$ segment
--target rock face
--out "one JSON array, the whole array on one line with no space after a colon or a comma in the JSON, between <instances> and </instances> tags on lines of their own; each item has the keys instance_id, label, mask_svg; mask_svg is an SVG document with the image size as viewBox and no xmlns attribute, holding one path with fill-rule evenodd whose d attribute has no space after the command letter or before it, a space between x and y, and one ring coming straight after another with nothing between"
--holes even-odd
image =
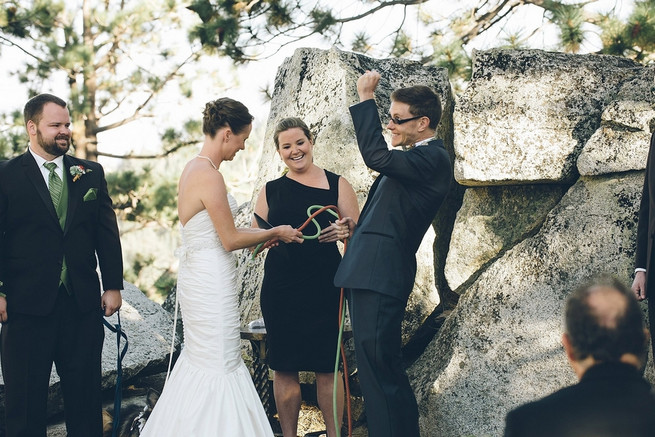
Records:
<instances>
[{"instance_id":1,"label":"rock face","mask_svg":"<svg viewBox=\"0 0 655 437\"><path fill-rule=\"evenodd\" d=\"M124 282L123 299L123 305L120 310L121 326L128 336L129 344L128 352L123 360L123 380L128 380L148 368L159 368L168 366L168 357L170 353L173 333L173 315L157 304L148 299L140 290L130 283ZM115 378L111 373L116 371L116 336L105 327L105 341L103 349L103 371L109 372L103 379L103 388L112 387L115 382ZM175 337L175 350L179 351L181 337ZM106 320L112 324L117 323L117 316L114 315Z\"/></svg>"},{"instance_id":2,"label":"rock face","mask_svg":"<svg viewBox=\"0 0 655 437\"><path fill-rule=\"evenodd\" d=\"M650 133L655 130L655 95L652 90L653 82L653 69L642 68L637 70L631 78L622 83L616 95L612 97L609 103L604 109L601 116L601 126L591 137L585 146L577 161L577 167L580 174L590 176L616 172L623 172L633 170L644 170L649 149L643 145L648 144Z\"/></svg>"},{"instance_id":3,"label":"rock face","mask_svg":"<svg viewBox=\"0 0 655 437\"><path fill-rule=\"evenodd\" d=\"M465 185L489 185L549 182L573 182L576 177L576 160L589 137L597 130L604 107L627 79L632 77L641 66L625 58L590 55L570 55L533 50L511 51L497 49L474 53L474 68L471 84L458 101L458 107L453 117L456 126L455 147L457 155L455 174L457 181Z\"/></svg>"},{"instance_id":4,"label":"rock face","mask_svg":"<svg viewBox=\"0 0 655 437\"><path fill-rule=\"evenodd\" d=\"M534 233L543 222L547 214L563 195L567 187L560 185L520 185L516 186L474 187L466 190L451 237L450 249L446 260L445 275L451 289L456 291L475 277L478 272L526 237Z\"/></svg>"},{"instance_id":5,"label":"rock face","mask_svg":"<svg viewBox=\"0 0 655 437\"><path fill-rule=\"evenodd\" d=\"M587 276L601 271L616 274L628 285L632 278L638 210L650 135L655 125L653 70L623 59L601 56L578 56L544 52L491 50L476 53L472 81L454 110L455 164L457 182L468 186L453 230L444 274L450 287L460 295L458 305L409 372L419 402L421 431L424 436L503 435L505 413L520 404L537 399L576 381L560 345L566 296ZM645 374L653 382L652 359Z\"/></svg>"},{"instance_id":6,"label":"rock face","mask_svg":"<svg viewBox=\"0 0 655 437\"><path fill-rule=\"evenodd\" d=\"M272 134L276 121L287 116L301 116L316 134L315 158L318 165L344 175L355 188L361 205L374 176L364 167L356 147L348 106L357 101L355 83L362 70L376 68L383 76L376 98L383 118L392 88L415 83L430 84L444 97L444 116L439 134L453 155L457 183L420 250L417 280L403 325L403 340L418 358L407 371L419 401L421 434L427 437L503 435L505 413L520 404L541 397L576 381L560 345L563 306L568 293L586 277L597 272L612 272L629 284L632 277L638 209L649 137L655 126L655 97L651 91L654 70L623 58L528 51L494 50L475 53L472 80L455 107L444 72L402 60L375 60L350 53L300 49L278 71L258 186L280 175L283 167L273 147ZM251 261L241 256L241 299L244 321L259 317L258 294L263 258ZM430 338L429 329L441 307L447 317L437 334ZM438 305L445 292L460 297ZM645 373L650 380L655 380L652 362ZM242 222L250 222L250 208L244 209ZM416 353L415 345L426 345Z\"/></svg>"},{"instance_id":7,"label":"rock face","mask_svg":"<svg viewBox=\"0 0 655 437\"><path fill-rule=\"evenodd\" d=\"M425 436L486 435L502 435L505 413L514 406L540 397L575 381L560 344L564 300L569 292L588 275L608 270L625 278L630 277L633 265L635 220L643 179L642 173L633 172L620 177L610 176L579 180L550 212L537 234L520 242L491 264L463 294L455 311L418 361L411 367L411 377L421 408L421 428Z\"/></svg>"}]
</instances>

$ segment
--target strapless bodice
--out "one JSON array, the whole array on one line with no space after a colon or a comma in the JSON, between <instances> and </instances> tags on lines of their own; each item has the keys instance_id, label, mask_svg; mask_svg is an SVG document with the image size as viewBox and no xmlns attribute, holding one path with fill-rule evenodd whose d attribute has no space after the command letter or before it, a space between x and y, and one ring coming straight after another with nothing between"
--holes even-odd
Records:
<instances>
[{"instance_id":1,"label":"strapless bodice","mask_svg":"<svg viewBox=\"0 0 655 437\"><path fill-rule=\"evenodd\" d=\"M207 210L203 209L197 213L184 225L180 224L181 247L177 250L179 254L186 253L190 251L205 249L221 248L223 247ZM228 194L228 199L233 218L238 210L237 202L232 196Z\"/></svg>"}]
</instances>

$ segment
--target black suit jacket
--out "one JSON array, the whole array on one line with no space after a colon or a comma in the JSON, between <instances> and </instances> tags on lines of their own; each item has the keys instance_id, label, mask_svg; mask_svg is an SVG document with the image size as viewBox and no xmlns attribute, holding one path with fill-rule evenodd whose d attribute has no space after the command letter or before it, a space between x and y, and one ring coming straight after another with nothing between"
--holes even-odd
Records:
<instances>
[{"instance_id":1,"label":"black suit jacket","mask_svg":"<svg viewBox=\"0 0 655 437\"><path fill-rule=\"evenodd\" d=\"M32 155L27 152L17 157L0 163L0 280L3 284L2 290L7 296L9 318L12 312L34 315L46 315L52 310L57 295L63 258L65 256L73 293L82 311L100 310L100 285L96 270L99 262L104 289L122 289L123 270L119 234L102 167L97 163L65 155L63 173L67 179L69 200L65 228L61 228L45 181ZM76 164L90 170L74 182L68 169ZM84 197L90 189L96 189L95 200L89 194L85 202Z\"/></svg>"},{"instance_id":2,"label":"black suit jacket","mask_svg":"<svg viewBox=\"0 0 655 437\"><path fill-rule=\"evenodd\" d=\"M635 267L647 269L650 265L652 261L653 245L653 240L655 236L655 163L655 150L655 134L652 134L651 139L640 206L637 236L637 247ZM648 269L648 280L654 274L653 269Z\"/></svg>"},{"instance_id":3,"label":"black suit jacket","mask_svg":"<svg viewBox=\"0 0 655 437\"><path fill-rule=\"evenodd\" d=\"M449 189L452 178L451 162L441 140L435 140L406 152L398 150L389 150L382 134L382 128L375 101L371 99L355 105L350 108L360 151L366 166L381 173L372 186L359 219L358 224L335 276L335 285L341 287L367 289L406 300L413 288L416 271L416 253L424 235L433 220Z\"/></svg>"},{"instance_id":4,"label":"black suit jacket","mask_svg":"<svg viewBox=\"0 0 655 437\"><path fill-rule=\"evenodd\" d=\"M540 400L521 406L507 414L506 421L505 437L640 437L655 436L655 398L648 383L635 367L621 363L601 363L587 370L578 384L560 390Z\"/></svg>"},{"instance_id":5,"label":"black suit jacket","mask_svg":"<svg viewBox=\"0 0 655 437\"><path fill-rule=\"evenodd\" d=\"M653 245L655 234L655 132L651 138L640 206L637 233L637 242L635 268L646 268L646 294L648 298L649 320L652 347L655 351L655 289L650 285L655 284L655 266L653 266Z\"/></svg>"}]
</instances>

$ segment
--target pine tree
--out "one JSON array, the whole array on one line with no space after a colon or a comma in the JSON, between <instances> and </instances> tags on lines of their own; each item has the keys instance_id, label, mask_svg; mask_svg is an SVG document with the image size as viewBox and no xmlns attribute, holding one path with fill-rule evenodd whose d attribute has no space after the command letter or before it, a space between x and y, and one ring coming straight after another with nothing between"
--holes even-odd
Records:
<instances>
[{"instance_id":1,"label":"pine tree","mask_svg":"<svg viewBox=\"0 0 655 437\"><path fill-rule=\"evenodd\" d=\"M3 2L0 12L0 44L18 48L30 58L24 65L15 65L15 73L29 89L30 96L40 92L44 81L56 79L67 86L69 99L73 130L73 144L75 155L82 158L97 160L98 155L115 155L110 152L98 152L98 134L121 127L130 122L149 115L158 97L166 87L176 83L183 89L190 78L181 73L182 68L196 63L202 52L200 46L185 43L177 54L168 35L172 32L178 32L182 25L175 0L155 0L147 2L128 2L121 0L81 0L81 4L68 1L33 0ZM4 138L4 155L14 153L25 144L17 129ZM169 148L165 153L185 145L180 132L167 132ZM17 112L12 115L4 115L6 122L22 127L22 116ZM103 118L117 113L128 114L110 123L103 123ZM185 89L180 95L189 95Z\"/></svg>"}]
</instances>

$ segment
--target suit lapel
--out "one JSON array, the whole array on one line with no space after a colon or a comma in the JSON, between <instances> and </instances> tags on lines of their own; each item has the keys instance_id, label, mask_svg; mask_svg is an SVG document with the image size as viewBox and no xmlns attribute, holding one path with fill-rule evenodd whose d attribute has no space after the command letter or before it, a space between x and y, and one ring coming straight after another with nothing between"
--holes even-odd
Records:
<instances>
[{"instance_id":1,"label":"suit lapel","mask_svg":"<svg viewBox=\"0 0 655 437\"><path fill-rule=\"evenodd\" d=\"M369 205L371 199L373 198L373 194L374 194L383 176L381 173L376 179L369 190L368 196L366 201L361 211L360 216L364 216L366 210Z\"/></svg>"},{"instance_id":2,"label":"suit lapel","mask_svg":"<svg viewBox=\"0 0 655 437\"><path fill-rule=\"evenodd\" d=\"M60 222L58 217L48 189L42 174L36 162L29 151L23 155L22 162L23 167L28 178L35 188L42 200L51 217L56 221Z\"/></svg>"},{"instance_id":3,"label":"suit lapel","mask_svg":"<svg viewBox=\"0 0 655 437\"><path fill-rule=\"evenodd\" d=\"M70 156L66 155L64 157L64 175L68 188L68 206L66 223L64 229L64 233L67 232L74 216L75 211L79 204L81 184L79 180L74 183L72 179L72 176L68 170L72 165L79 165Z\"/></svg>"}]
</instances>

